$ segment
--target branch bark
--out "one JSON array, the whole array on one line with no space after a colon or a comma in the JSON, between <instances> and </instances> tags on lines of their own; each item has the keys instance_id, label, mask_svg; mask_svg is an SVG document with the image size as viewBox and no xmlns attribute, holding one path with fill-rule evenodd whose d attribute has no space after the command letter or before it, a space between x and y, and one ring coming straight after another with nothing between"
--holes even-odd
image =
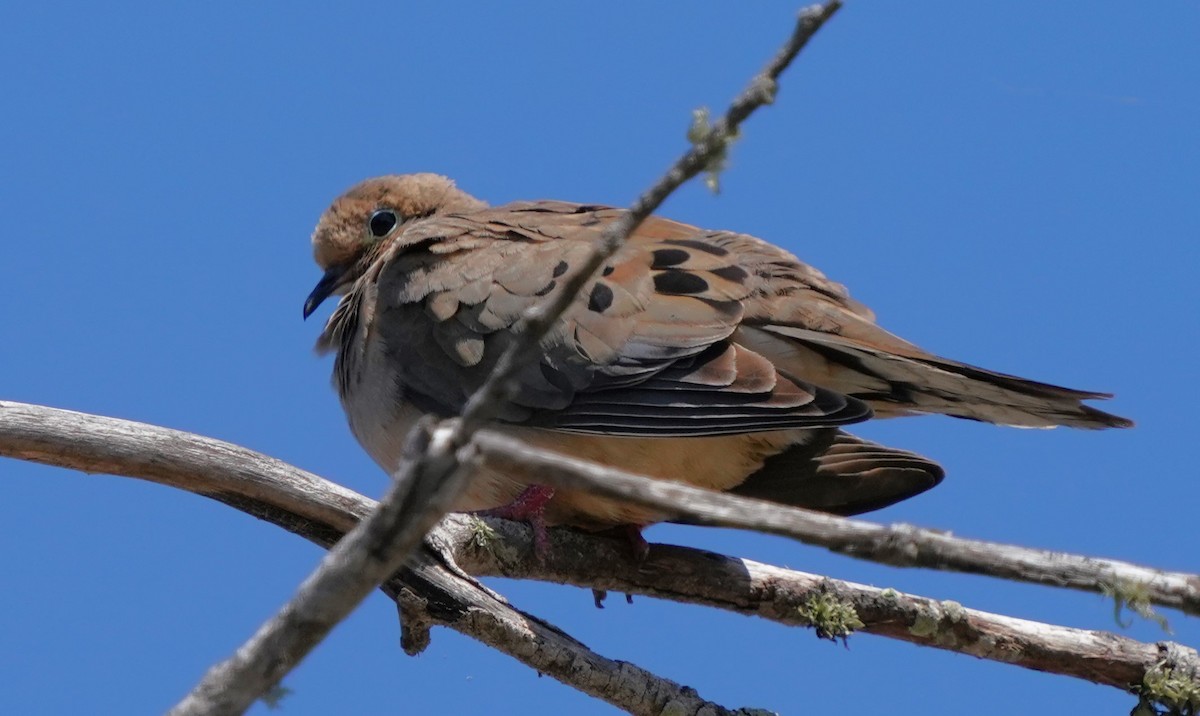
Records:
<instances>
[{"instance_id":1,"label":"branch bark","mask_svg":"<svg viewBox=\"0 0 1200 716\"><path fill-rule=\"evenodd\" d=\"M222 441L148 424L14 402L0 401L0 455L91 473L104 473L138 478L211 498L299 535L329 549L377 506L373 500L280 460ZM667 705L677 703L682 713L742 714L703 699L695 690L636 667L600 656L549 623L519 611L460 571L448 567L436 553L422 548L408 568L385 583L384 590L412 618L406 623L404 647L413 654L421 649L420 622L444 625L500 650L536 670L631 713L660 714Z\"/></svg>"},{"instance_id":2,"label":"branch bark","mask_svg":"<svg viewBox=\"0 0 1200 716\"><path fill-rule=\"evenodd\" d=\"M653 674L633 664L603 657L551 624L512 607L501 597L480 586L477 582L437 563L428 552L422 552L404 572L383 585L383 590L396 601L404 615L420 614L423 618L455 629L581 691L631 713L653 716L669 713L721 716L750 716L763 713L754 709L730 709L704 699L694 690ZM408 652L418 651L428 639L407 629L402 642Z\"/></svg>"},{"instance_id":3,"label":"branch bark","mask_svg":"<svg viewBox=\"0 0 1200 716\"><path fill-rule=\"evenodd\" d=\"M690 548L653 544L645 562L631 562L626 544L562 530L553 530L551 548L542 564L532 556L531 533L522 525L489 518L486 523L496 531L499 548L480 549L472 545L472 524L458 519L444 521L429 538L455 555L456 562L472 574L554 582L693 603L759 617L790 626L813 627L832 636L842 635L805 616L813 599L850 606L862 625L844 632L859 631L1079 679L1133 691L1169 649L1178 655L1180 669L1200 668L1200 654L1170 642L1146 643L1111 633L1059 626L966 608L957 603L853 583Z\"/></svg>"},{"instance_id":4,"label":"branch bark","mask_svg":"<svg viewBox=\"0 0 1200 716\"><path fill-rule=\"evenodd\" d=\"M693 690L597 654L543 621L515 610L460 572L534 579L639 594L711 606L795 626L812 626L802 609L814 596L825 595L853 606L865 632L1087 680L1127 690L1137 687L1150 672L1200 673L1200 659L1194 650L1167 642L1149 644L1112 634L1037 623L965 608L953 603L864 586L687 548L653 544L646 562L631 562L621 541L564 530L552 530L544 564L533 558L530 529L517 523L451 514L431 532L412 566L383 587L408 614L456 629L578 689L636 713L650 713L676 700L684 713L723 708L700 699ZM90 472L108 472L146 479L212 497L328 547L374 506L371 500L280 461L228 443L143 424L18 403L0 402L0 454ZM419 652L424 640L419 619L408 622L405 649ZM637 693L657 693L652 702L638 700ZM479 524L486 524L495 535L490 540Z\"/></svg>"},{"instance_id":5,"label":"branch bark","mask_svg":"<svg viewBox=\"0 0 1200 716\"><path fill-rule=\"evenodd\" d=\"M903 567L920 567L976 574L1104 594L1116 592L1136 593L1147 602L1177 609L1192 615L1200 615L1200 575L1161 570L1120 561L955 537L947 533L901 524L885 525L831 515L640 476L534 447L494 431L483 431L474 438L482 460L502 469L518 467L535 472L538 480L557 489L584 489L602 495L668 511L692 523L747 529L789 537L848 556Z\"/></svg>"}]
</instances>

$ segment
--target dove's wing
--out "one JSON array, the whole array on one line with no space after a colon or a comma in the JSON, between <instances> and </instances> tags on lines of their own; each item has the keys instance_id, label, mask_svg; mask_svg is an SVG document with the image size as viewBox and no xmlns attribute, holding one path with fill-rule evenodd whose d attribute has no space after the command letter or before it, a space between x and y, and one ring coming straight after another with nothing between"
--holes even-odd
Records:
<instances>
[{"instance_id":1,"label":"dove's wing","mask_svg":"<svg viewBox=\"0 0 1200 716\"><path fill-rule=\"evenodd\" d=\"M1110 398L1109 394L1065 388L979 368L931 354L877 326L869 309L850 298L845 288L778 247L750 236L726 232L711 232L708 239L735 254L751 277L749 298L743 302L746 314L734 340L768 357L778 368L830 389L867 401L879 416L913 413L936 413L1001 424L1030 427L1069 426L1083 428L1130 427L1133 422L1081 403L1085 400Z\"/></svg>"},{"instance_id":2,"label":"dove's wing","mask_svg":"<svg viewBox=\"0 0 1200 716\"><path fill-rule=\"evenodd\" d=\"M581 295L543 344L544 358L520 373L518 394L506 417L510 421L566 430L624 435L711 435L846 424L869 417L864 401L881 414L932 412L1012 425L1097 427L1124 426L1130 422L1083 404L1081 400L1108 396L1029 381L937 357L875 326L872 312L850 298L844 288L782 249L747 235L701 229L652 216ZM559 202L526 202L455 215L435 216L409 226L388 257L379 278L379 332L403 363L407 397L424 409L451 415L481 382L513 335L512 329L524 310L559 288L560 279L580 264L605 225L620 213L616 209Z\"/></svg>"},{"instance_id":3,"label":"dove's wing","mask_svg":"<svg viewBox=\"0 0 1200 716\"><path fill-rule=\"evenodd\" d=\"M502 417L507 421L560 430L611 435L682 436L735 434L803 427L840 425L867 419L871 411L861 402L781 372L768 359L731 339L743 318L748 276L733 253L697 240L695 228L652 218L586 288L542 344L543 357L520 372L515 398ZM515 336L513 329L523 311L560 288L561 278L582 263L603 224L617 215L616 210L554 202L536 202L426 219L407 227L380 269L373 328L400 366L405 398L425 410L448 415L458 411Z\"/></svg>"}]
</instances>

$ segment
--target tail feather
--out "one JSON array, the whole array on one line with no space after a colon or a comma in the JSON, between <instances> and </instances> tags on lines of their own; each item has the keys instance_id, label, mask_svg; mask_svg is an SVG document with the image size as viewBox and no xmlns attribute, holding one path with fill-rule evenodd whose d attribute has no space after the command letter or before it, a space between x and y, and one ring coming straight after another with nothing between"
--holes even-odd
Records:
<instances>
[{"instance_id":1,"label":"tail feather","mask_svg":"<svg viewBox=\"0 0 1200 716\"><path fill-rule=\"evenodd\" d=\"M1066 388L991 371L927 354L911 344L881 348L860 340L788 326L768 325L742 330L738 339L768 357L788 373L821 386L864 400L882 417L915 413L935 413L1005 425L1043 428L1061 425L1091 429L1133 426L1133 422L1082 403L1086 400L1110 398L1110 394Z\"/></svg>"},{"instance_id":2,"label":"tail feather","mask_svg":"<svg viewBox=\"0 0 1200 716\"><path fill-rule=\"evenodd\" d=\"M883 446L838 430L830 430L822 439L794 446L768 459L762 468L730 492L735 494L842 515L850 515L879 509L919 494L939 484L945 475L937 463L914 453Z\"/></svg>"}]
</instances>

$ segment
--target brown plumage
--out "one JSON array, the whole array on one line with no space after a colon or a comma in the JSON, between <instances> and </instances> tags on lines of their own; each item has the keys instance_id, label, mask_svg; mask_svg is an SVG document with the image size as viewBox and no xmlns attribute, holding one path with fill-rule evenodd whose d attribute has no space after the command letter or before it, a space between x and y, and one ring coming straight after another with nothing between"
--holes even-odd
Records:
<instances>
[{"instance_id":1,"label":"brown plumage","mask_svg":"<svg viewBox=\"0 0 1200 716\"><path fill-rule=\"evenodd\" d=\"M868 443L836 429L875 416L936 413L1017 426L1127 427L1131 422L1082 403L1108 395L1044 384L940 358L875 326L873 313L850 298L844 288L776 246L744 234L705 230L654 216L646 221L581 294L543 343L543 359L520 372L516 397L501 411L504 429L536 444L636 472L843 514L875 509L918 493L940 482L941 468L920 456ZM488 375L523 311L554 292L620 210L554 201L521 202L490 208L435 174L373 178L352 188L324 213L313 236L314 256L325 275L304 306L306 316L329 294L343 294L317 346L336 353L334 381L357 439L386 471L395 469L404 433L421 414L454 415ZM545 508L550 521L595 528L620 524L645 524L671 516L576 494L558 493ZM462 499L461 509L490 508L510 502L529 482L521 474L488 474Z\"/></svg>"}]
</instances>

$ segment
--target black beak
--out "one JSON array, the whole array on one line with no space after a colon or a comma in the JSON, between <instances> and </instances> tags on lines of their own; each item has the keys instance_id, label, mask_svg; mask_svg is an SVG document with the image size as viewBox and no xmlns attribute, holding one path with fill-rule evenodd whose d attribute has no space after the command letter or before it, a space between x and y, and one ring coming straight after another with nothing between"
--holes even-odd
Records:
<instances>
[{"instance_id":1,"label":"black beak","mask_svg":"<svg viewBox=\"0 0 1200 716\"><path fill-rule=\"evenodd\" d=\"M340 283L345 271L345 267L335 266L327 270L305 301L303 309L303 316L305 320L317 309L319 305L333 293Z\"/></svg>"}]
</instances>

